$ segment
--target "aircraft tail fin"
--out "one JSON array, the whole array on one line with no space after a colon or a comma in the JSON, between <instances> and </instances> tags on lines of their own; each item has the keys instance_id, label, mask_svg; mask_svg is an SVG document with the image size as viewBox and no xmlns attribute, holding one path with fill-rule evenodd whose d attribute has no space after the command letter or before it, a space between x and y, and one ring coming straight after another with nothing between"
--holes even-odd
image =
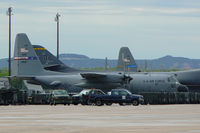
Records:
<instances>
[{"instance_id":1,"label":"aircraft tail fin","mask_svg":"<svg viewBox=\"0 0 200 133\"><path fill-rule=\"evenodd\" d=\"M78 70L67 66L51 53L45 48L43 46L37 45L33 45L33 47L41 63L44 68L44 69L52 71L61 72L67 72L78 71Z\"/></svg>"},{"instance_id":2,"label":"aircraft tail fin","mask_svg":"<svg viewBox=\"0 0 200 133\"><path fill-rule=\"evenodd\" d=\"M119 50L118 62L117 69L120 71L125 71L123 70L131 72L136 72L137 70L137 66L135 61L128 47L121 47L120 52Z\"/></svg>"},{"instance_id":3,"label":"aircraft tail fin","mask_svg":"<svg viewBox=\"0 0 200 133\"><path fill-rule=\"evenodd\" d=\"M15 76L28 76L41 75L44 71L39 59L38 58L26 34L22 33L20 33L16 35L15 46L14 50L13 65L12 75Z\"/></svg>"}]
</instances>

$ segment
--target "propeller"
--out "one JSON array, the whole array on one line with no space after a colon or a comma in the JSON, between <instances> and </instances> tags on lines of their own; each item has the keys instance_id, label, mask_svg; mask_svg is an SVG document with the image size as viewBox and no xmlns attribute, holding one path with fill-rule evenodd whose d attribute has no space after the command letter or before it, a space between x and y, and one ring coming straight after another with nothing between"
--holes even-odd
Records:
<instances>
[{"instance_id":1,"label":"propeller","mask_svg":"<svg viewBox=\"0 0 200 133\"><path fill-rule=\"evenodd\" d=\"M132 80L134 79L130 76L128 76L124 74L123 77L123 84L129 84L131 80Z\"/></svg>"}]
</instances>

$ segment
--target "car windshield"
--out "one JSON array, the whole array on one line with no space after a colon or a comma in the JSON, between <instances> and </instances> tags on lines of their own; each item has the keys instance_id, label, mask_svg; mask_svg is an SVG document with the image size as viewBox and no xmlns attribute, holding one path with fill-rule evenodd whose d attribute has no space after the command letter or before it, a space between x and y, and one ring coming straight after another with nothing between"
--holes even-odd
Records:
<instances>
[{"instance_id":1,"label":"car windshield","mask_svg":"<svg viewBox=\"0 0 200 133\"><path fill-rule=\"evenodd\" d=\"M55 90L52 92L56 95L66 95L67 93L67 91L65 90Z\"/></svg>"},{"instance_id":2,"label":"car windshield","mask_svg":"<svg viewBox=\"0 0 200 133\"><path fill-rule=\"evenodd\" d=\"M97 91L93 91L93 94L98 94L105 95L105 93L104 92L100 90L95 90Z\"/></svg>"},{"instance_id":3,"label":"car windshield","mask_svg":"<svg viewBox=\"0 0 200 133\"><path fill-rule=\"evenodd\" d=\"M80 95L84 95L83 94L85 95L88 94L90 90L84 90L80 92Z\"/></svg>"},{"instance_id":4,"label":"car windshield","mask_svg":"<svg viewBox=\"0 0 200 133\"><path fill-rule=\"evenodd\" d=\"M130 91L126 90L122 91L122 92L127 95L128 94L132 94Z\"/></svg>"}]
</instances>

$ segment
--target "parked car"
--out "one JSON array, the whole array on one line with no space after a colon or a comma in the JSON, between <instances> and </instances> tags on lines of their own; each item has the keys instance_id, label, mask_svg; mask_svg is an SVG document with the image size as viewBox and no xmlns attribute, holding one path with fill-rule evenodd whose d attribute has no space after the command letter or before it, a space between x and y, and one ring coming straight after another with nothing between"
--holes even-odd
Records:
<instances>
[{"instance_id":1,"label":"parked car","mask_svg":"<svg viewBox=\"0 0 200 133\"><path fill-rule=\"evenodd\" d=\"M144 99L142 95L139 95L133 94L129 91L125 89L113 89L112 91L107 94L103 95L90 95L89 100L90 103L94 103L98 106L100 106L104 104L111 105L114 103L119 103L117 104L123 105L124 103L129 104L131 104L135 106L139 106L138 105L143 103L144 101Z\"/></svg>"},{"instance_id":2,"label":"parked car","mask_svg":"<svg viewBox=\"0 0 200 133\"><path fill-rule=\"evenodd\" d=\"M66 104L70 105L71 101L71 97L69 95L66 90L53 90L52 94L51 95L50 101L50 105L62 104L66 105Z\"/></svg>"},{"instance_id":3,"label":"parked car","mask_svg":"<svg viewBox=\"0 0 200 133\"><path fill-rule=\"evenodd\" d=\"M79 93L80 94L74 95L72 97L72 104L76 105L80 104L85 105L91 105L92 103L91 104L90 99L91 95L93 98L95 95L99 95L97 96L101 95L105 95L106 94L102 91L98 89L85 89L83 90Z\"/></svg>"}]
</instances>

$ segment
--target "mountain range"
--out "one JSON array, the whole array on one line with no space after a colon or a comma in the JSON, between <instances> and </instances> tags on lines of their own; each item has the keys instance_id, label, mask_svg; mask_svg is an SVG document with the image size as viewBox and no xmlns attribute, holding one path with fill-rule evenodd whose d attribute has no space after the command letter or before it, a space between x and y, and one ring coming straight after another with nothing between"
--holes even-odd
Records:
<instances>
[{"instance_id":1,"label":"mountain range","mask_svg":"<svg viewBox=\"0 0 200 133\"><path fill-rule=\"evenodd\" d=\"M154 69L152 70L158 69L162 70L173 69L193 69L200 68L200 59L192 59L181 57L175 57L168 55L157 59L145 60L137 60L136 58L136 64L137 64L139 68L145 68L145 66L149 69ZM62 62L71 67L78 68L100 68L105 67L105 59L103 59L89 58L88 56L77 54L61 54L60 57L59 57ZM4 59L0 59L0 68L7 68L8 64L8 59L6 58L2 58ZM117 59L108 59L108 64L110 68L117 67Z\"/></svg>"}]
</instances>

